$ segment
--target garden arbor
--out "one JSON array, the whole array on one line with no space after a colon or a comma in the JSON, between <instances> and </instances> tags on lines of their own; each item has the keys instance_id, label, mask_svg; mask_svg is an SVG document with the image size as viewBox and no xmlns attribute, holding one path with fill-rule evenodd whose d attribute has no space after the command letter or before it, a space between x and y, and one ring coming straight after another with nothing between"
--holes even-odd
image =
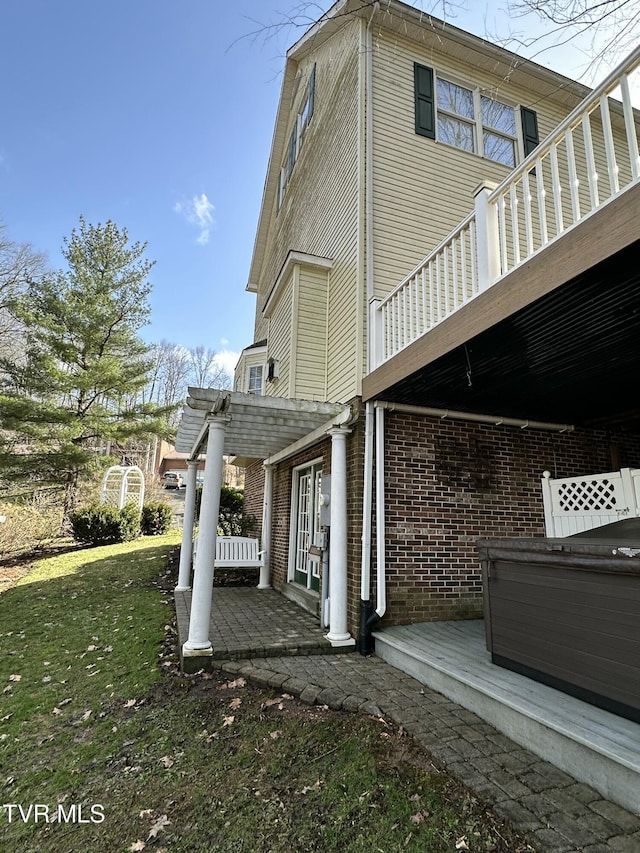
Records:
<instances>
[{"instance_id":1,"label":"garden arbor","mask_svg":"<svg viewBox=\"0 0 640 853\"><path fill-rule=\"evenodd\" d=\"M123 509L126 504L135 504L141 512L144 500L145 484L144 474L138 466L125 466L117 465L111 467L106 471L102 481L100 503Z\"/></svg>"}]
</instances>

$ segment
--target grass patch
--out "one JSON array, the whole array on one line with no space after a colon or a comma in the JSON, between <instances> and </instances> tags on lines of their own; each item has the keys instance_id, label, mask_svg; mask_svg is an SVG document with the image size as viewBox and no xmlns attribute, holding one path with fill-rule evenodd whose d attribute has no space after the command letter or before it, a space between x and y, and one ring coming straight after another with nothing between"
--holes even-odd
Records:
<instances>
[{"instance_id":1,"label":"grass patch","mask_svg":"<svg viewBox=\"0 0 640 853\"><path fill-rule=\"evenodd\" d=\"M178 541L176 533L107 547L73 552L40 561L0 598L0 751L2 804L14 804L11 817L6 806L0 809L0 849L40 853L135 850L270 853L293 850L350 853L465 850L504 853L528 849L524 841L432 763L418 745L387 721L307 706L287 696L252 688L242 680L203 675L182 677L177 670L171 589L176 582L167 569L167 554Z\"/></svg>"}]
</instances>

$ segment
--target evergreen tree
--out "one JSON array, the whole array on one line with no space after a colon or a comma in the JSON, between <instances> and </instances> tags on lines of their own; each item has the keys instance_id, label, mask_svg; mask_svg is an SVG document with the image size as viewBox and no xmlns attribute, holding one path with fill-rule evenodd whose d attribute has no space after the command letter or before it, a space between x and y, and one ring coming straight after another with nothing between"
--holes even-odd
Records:
<instances>
[{"instance_id":1,"label":"evergreen tree","mask_svg":"<svg viewBox=\"0 0 640 853\"><path fill-rule=\"evenodd\" d=\"M147 347L137 335L150 313L148 298L151 288L148 277L153 264L143 257L147 244L129 243L127 231L110 222L93 226L80 217L80 224L64 242L62 253L69 268L31 282L25 294L14 301L10 308L26 329L25 349L18 357L0 359L0 421L5 441L0 450L0 477L4 480L28 479L32 482L65 484L64 519L75 506L79 477L104 465L110 442L123 442L134 436L165 433L165 410L144 401L140 393L148 381L151 364Z\"/></svg>"}]
</instances>

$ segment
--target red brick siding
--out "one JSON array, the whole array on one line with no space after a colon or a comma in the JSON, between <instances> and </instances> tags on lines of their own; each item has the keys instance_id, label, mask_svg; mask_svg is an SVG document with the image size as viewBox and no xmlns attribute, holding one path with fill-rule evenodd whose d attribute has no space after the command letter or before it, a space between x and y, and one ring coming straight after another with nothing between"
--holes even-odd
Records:
<instances>
[{"instance_id":1,"label":"red brick siding","mask_svg":"<svg viewBox=\"0 0 640 853\"><path fill-rule=\"evenodd\" d=\"M480 569L476 553L476 539L482 536L543 536L545 532L540 480L545 469L557 477L611 470L611 437L606 433L579 431L564 434L432 419L389 412L386 418L386 450L385 459L387 610L383 624L400 624L441 619L481 616L482 594ZM624 465L640 465L640 443L637 437L619 437L615 445Z\"/></svg>"},{"instance_id":2,"label":"red brick siding","mask_svg":"<svg viewBox=\"0 0 640 853\"><path fill-rule=\"evenodd\" d=\"M621 467L640 467L640 437L583 431L564 434L436 419L390 412L386 414L386 446L385 461L387 609L382 625L480 616L482 603L481 577L475 541L482 536L543 536L545 531L540 480L545 469L555 477L601 472ZM348 585L348 628L357 637L360 599L364 418L352 427L347 441ZM324 473L330 473L331 443L329 438L277 466L274 477L272 556L272 583L277 589L287 582L292 475L293 468L322 457ZM245 506L261 523L263 484L262 462L246 470ZM375 603L375 524L372 545L372 599Z\"/></svg>"}]
</instances>

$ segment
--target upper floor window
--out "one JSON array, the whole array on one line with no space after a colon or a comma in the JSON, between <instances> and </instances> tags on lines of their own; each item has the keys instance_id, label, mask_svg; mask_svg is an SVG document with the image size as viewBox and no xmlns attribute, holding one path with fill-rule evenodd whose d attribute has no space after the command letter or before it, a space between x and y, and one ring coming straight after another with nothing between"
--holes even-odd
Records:
<instances>
[{"instance_id":1,"label":"upper floor window","mask_svg":"<svg viewBox=\"0 0 640 853\"><path fill-rule=\"evenodd\" d=\"M440 77L436 77L434 86L434 73L431 68L415 64L414 69L416 112L416 133L432 138L466 151L471 152L511 167L516 166L518 145L517 114L521 116L523 148L525 156L538 144L537 118L534 112L523 107L518 109L481 93L479 89L470 89Z\"/></svg>"},{"instance_id":2,"label":"upper floor window","mask_svg":"<svg viewBox=\"0 0 640 853\"><path fill-rule=\"evenodd\" d=\"M303 143L307 129L313 115L315 87L315 66L314 64L306 89L306 95L301 111L297 113L287 146L284 161L280 172L278 186L277 208L280 208L284 194L292 173Z\"/></svg>"},{"instance_id":3,"label":"upper floor window","mask_svg":"<svg viewBox=\"0 0 640 853\"><path fill-rule=\"evenodd\" d=\"M248 372L248 384L247 389L248 393L256 395L263 395L263 365L254 365L249 367Z\"/></svg>"}]
</instances>

